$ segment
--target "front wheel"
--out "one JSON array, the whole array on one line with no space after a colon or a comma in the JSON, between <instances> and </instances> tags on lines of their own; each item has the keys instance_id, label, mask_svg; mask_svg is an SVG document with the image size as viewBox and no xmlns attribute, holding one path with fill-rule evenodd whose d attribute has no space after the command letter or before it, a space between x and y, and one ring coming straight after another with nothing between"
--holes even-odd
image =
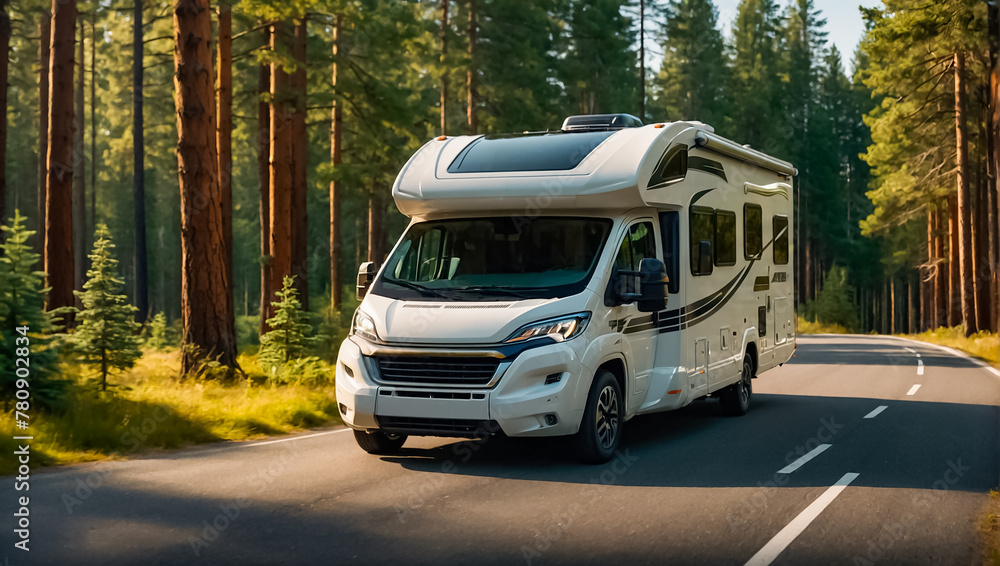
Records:
<instances>
[{"instance_id":1,"label":"front wheel","mask_svg":"<svg viewBox=\"0 0 1000 566\"><path fill-rule=\"evenodd\" d=\"M380 454L384 455L397 453L406 440L407 436L405 435L392 434L377 430L369 432L354 430L354 434L356 441L360 447L370 454Z\"/></svg>"},{"instance_id":2,"label":"front wheel","mask_svg":"<svg viewBox=\"0 0 1000 566\"><path fill-rule=\"evenodd\" d=\"M621 389L615 376L607 370L598 370L590 390L582 423L576 439L581 460L586 463L597 464L605 463L613 457L619 446L624 420L624 404Z\"/></svg>"},{"instance_id":3,"label":"front wheel","mask_svg":"<svg viewBox=\"0 0 1000 566\"><path fill-rule=\"evenodd\" d=\"M720 398L721 405L724 413L729 416L741 416L745 414L749 408L752 395L753 364L751 358L748 356L744 358L740 381L722 391Z\"/></svg>"}]
</instances>

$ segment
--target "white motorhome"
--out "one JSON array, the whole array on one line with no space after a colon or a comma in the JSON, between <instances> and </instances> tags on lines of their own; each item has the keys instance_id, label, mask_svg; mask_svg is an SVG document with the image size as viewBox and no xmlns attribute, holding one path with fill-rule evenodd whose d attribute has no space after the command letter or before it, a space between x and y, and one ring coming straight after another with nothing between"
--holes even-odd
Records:
<instances>
[{"instance_id":1,"label":"white motorhome","mask_svg":"<svg viewBox=\"0 0 1000 566\"><path fill-rule=\"evenodd\" d=\"M573 435L585 462L607 462L618 448L624 422L639 414L674 410L706 397L717 397L724 413L742 416L751 404L752 378L789 360L796 345L793 294L793 165L716 135L710 126L692 121L643 125L633 116L619 114L568 117L561 130L505 136L441 136L424 145L401 170L391 190L397 206L412 221L382 266L365 263L358 274L358 294L364 297L337 358L336 391L341 415L363 449L376 454L398 451L408 435L471 437L502 433L512 437Z\"/></svg>"}]
</instances>

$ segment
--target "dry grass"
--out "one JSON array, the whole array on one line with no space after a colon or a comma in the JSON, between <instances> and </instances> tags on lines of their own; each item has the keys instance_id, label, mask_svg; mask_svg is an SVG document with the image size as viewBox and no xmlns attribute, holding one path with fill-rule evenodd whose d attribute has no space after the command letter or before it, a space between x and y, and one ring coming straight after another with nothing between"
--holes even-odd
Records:
<instances>
[{"instance_id":1,"label":"dry grass","mask_svg":"<svg viewBox=\"0 0 1000 566\"><path fill-rule=\"evenodd\" d=\"M950 347L964 352L970 355L984 360L996 366L1000 366L1000 336L986 332L980 332L969 337L965 337L961 327L946 328L942 327L934 330L914 335L901 335L908 338Z\"/></svg>"},{"instance_id":2,"label":"dry grass","mask_svg":"<svg viewBox=\"0 0 1000 566\"><path fill-rule=\"evenodd\" d=\"M799 316L797 322L797 334L846 334L850 332L844 327L837 324L829 324L818 322L811 322Z\"/></svg>"},{"instance_id":3,"label":"dry grass","mask_svg":"<svg viewBox=\"0 0 1000 566\"><path fill-rule=\"evenodd\" d=\"M996 490L990 490L989 499L982 513L979 526L980 539L982 550L982 565L1000 566L1000 493Z\"/></svg>"},{"instance_id":4,"label":"dry grass","mask_svg":"<svg viewBox=\"0 0 1000 566\"><path fill-rule=\"evenodd\" d=\"M33 466L72 463L127 456L152 450L178 448L186 445L227 440L242 440L294 431L313 426L340 422L334 391L333 366L314 358L296 367L297 375L283 375L281 381L262 375L254 357L242 355L238 361L250 377L233 383L179 379L179 353L175 350L169 352L147 351L132 371L109 379L115 385L103 394L81 374L82 369L74 365L64 364L64 374L73 379L68 409L62 414L43 414L33 411L29 433L34 436L31 446ZM8 412L0 422L0 450L9 453L15 449L14 432L14 417ZM12 458L0 461L0 474L10 474L16 470Z\"/></svg>"}]
</instances>

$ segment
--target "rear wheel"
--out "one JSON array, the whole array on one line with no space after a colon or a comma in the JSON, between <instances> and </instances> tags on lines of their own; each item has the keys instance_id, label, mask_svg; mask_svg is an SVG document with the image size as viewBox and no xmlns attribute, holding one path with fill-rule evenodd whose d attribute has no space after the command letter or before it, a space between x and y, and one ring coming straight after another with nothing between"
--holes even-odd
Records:
<instances>
[{"instance_id":1,"label":"rear wheel","mask_svg":"<svg viewBox=\"0 0 1000 566\"><path fill-rule=\"evenodd\" d=\"M722 391L720 395L720 401L724 413L729 416L741 416L745 414L749 408L752 395L753 364L751 358L748 356L744 358L740 381Z\"/></svg>"},{"instance_id":2,"label":"rear wheel","mask_svg":"<svg viewBox=\"0 0 1000 566\"><path fill-rule=\"evenodd\" d=\"M613 457L619 446L624 419L624 404L621 389L615 376L607 370L598 370L590 390L582 423L576 439L581 460L586 463L595 464L605 463Z\"/></svg>"},{"instance_id":3,"label":"rear wheel","mask_svg":"<svg viewBox=\"0 0 1000 566\"><path fill-rule=\"evenodd\" d=\"M394 454L398 452L406 440L407 436L387 433L379 430L369 432L354 430L355 439L359 446L367 452L373 454Z\"/></svg>"}]
</instances>

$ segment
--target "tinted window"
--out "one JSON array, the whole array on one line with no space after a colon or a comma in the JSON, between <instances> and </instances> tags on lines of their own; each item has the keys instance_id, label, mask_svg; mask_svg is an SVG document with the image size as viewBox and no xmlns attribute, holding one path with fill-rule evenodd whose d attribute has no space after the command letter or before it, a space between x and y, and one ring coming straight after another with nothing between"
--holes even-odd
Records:
<instances>
[{"instance_id":1,"label":"tinted window","mask_svg":"<svg viewBox=\"0 0 1000 566\"><path fill-rule=\"evenodd\" d=\"M762 210L759 205L751 204L746 204L744 208L744 251L745 259L759 259L762 251Z\"/></svg>"},{"instance_id":2,"label":"tinted window","mask_svg":"<svg viewBox=\"0 0 1000 566\"><path fill-rule=\"evenodd\" d=\"M691 269L693 275L707 275L712 273L711 269L702 272L699 267L699 250L700 242L707 241L711 243L714 251L715 221L714 211L710 208L698 207L692 207L690 215Z\"/></svg>"},{"instance_id":3,"label":"tinted window","mask_svg":"<svg viewBox=\"0 0 1000 566\"><path fill-rule=\"evenodd\" d=\"M773 223L774 247L774 264L788 264L789 248L788 218L784 216L773 216Z\"/></svg>"},{"instance_id":4,"label":"tinted window","mask_svg":"<svg viewBox=\"0 0 1000 566\"><path fill-rule=\"evenodd\" d=\"M664 254L664 260L669 282L668 287L669 293L679 293L680 271L679 211L665 211L660 213L661 237Z\"/></svg>"},{"instance_id":5,"label":"tinted window","mask_svg":"<svg viewBox=\"0 0 1000 566\"><path fill-rule=\"evenodd\" d=\"M606 243L612 224L611 220L594 218L542 217L534 219L498 217L422 222L410 227L387 262L386 267L371 289L374 294L400 299L431 300L496 300L526 298L556 298L578 293L585 288L596 267L597 260Z\"/></svg>"},{"instance_id":6,"label":"tinted window","mask_svg":"<svg viewBox=\"0 0 1000 566\"><path fill-rule=\"evenodd\" d=\"M537 134L505 137L485 137L477 139L464 149L449 166L448 173L464 173L569 170L576 167L599 145L617 131Z\"/></svg>"},{"instance_id":7,"label":"tinted window","mask_svg":"<svg viewBox=\"0 0 1000 566\"><path fill-rule=\"evenodd\" d=\"M622 242L614 264L617 269L627 271L639 271L641 259L648 257L656 258L655 241L655 236L652 223L648 222L632 224L627 235ZM621 293L638 293L638 276L621 276Z\"/></svg>"},{"instance_id":8,"label":"tinted window","mask_svg":"<svg viewBox=\"0 0 1000 566\"><path fill-rule=\"evenodd\" d=\"M688 167L688 151L687 147L675 147L665 154L658 166L651 180L649 188L653 188L685 179Z\"/></svg>"},{"instance_id":9,"label":"tinted window","mask_svg":"<svg viewBox=\"0 0 1000 566\"><path fill-rule=\"evenodd\" d=\"M714 262L716 266L728 266L735 265L736 261L736 216L734 212L721 210L716 210Z\"/></svg>"}]
</instances>

